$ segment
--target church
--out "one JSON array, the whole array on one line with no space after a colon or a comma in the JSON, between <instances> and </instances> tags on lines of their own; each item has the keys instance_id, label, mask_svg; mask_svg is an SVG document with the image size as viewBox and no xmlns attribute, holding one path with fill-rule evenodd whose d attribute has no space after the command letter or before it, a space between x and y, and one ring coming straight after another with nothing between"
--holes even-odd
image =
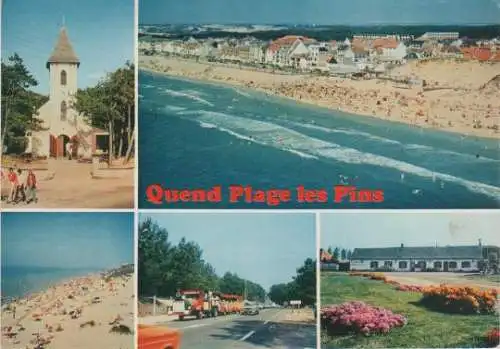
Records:
<instances>
[{"instance_id":1,"label":"church","mask_svg":"<svg viewBox=\"0 0 500 349\"><path fill-rule=\"evenodd\" d=\"M41 120L41 129L28 134L29 139L27 153L31 153L32 157L45 158L53 157L58 158L71 156L73 159L90 158L96 149L96 138L102 132L91 127L85 120L83 116L78 114L72 106L73 98L77 91L78 70L80 65L80 61L71 44L65 27L62 27L55 47L46 64L49 74L49 80L50 86L49 99L38 111L37 118Z\"/></svg>"}]
</instances>

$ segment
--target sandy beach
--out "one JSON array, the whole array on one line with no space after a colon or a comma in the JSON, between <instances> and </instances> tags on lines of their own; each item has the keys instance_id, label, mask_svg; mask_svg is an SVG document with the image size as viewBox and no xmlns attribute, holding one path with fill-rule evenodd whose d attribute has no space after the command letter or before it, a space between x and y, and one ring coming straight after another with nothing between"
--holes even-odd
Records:
<instances>
[{"instance_id":1,"label":"sandy beach","mask_svg":"<svg viewBox=\"0 0 500 349\"><path fill-rule=\"evenodd\" d=\"M0 203L3 208L89 208L131 208L134 204L134 168L112 170L120 176L108 178L93 178L91 174L92 165L87 163L79 163L74 161L50 159L47 170L39 170L34 165L34 172L37 177L38 187L37 192L38 202L33 202L28 205L24 203L15 204L9 203L5 200ZM6 175L9 167L25 169L33 167L29 164L20 163L2 167L6 177L1 181L2 196L7 198L10 192L10 185Z\"/></svg>"},{"instance_id":2,"label":"sandy beach","mask_svg":"<svg viewBox=\"0 0 500 349\"><path fill-rule=\"evenodd\" d=\"M118 272L105 276L99 275L91 275L62 282L42 292L30 295L7 305L2 305L2 348L9 349L31 349L36 348L65 349L72 348L79 349L96 348L131 349L135 347L135 343L133 331L134 325L134 315L135 293L133 272L129 271L125 272ZM13 310L15 304L15 317Z\"/></svg>"},{"instance_id":3,"label":"sandy beach","mask_svg":"<svg viewBox=\"0 0 500 349\"><path fill-rule=\"evenodd\" d=\"M499 125L500 117L500 63L455 62L445 61L412 62L392 70L390 74L393 79L415 76L426 81L426 87L410 88L406 85L383 79L355 80L341 78L300 75L284 75L261 71L257 71L159 56L141 56L139 56L139 68L174 76L178 76L207 81L221 82L235 86L242 86L302 102L354 114L365 115L426 128L434 128L469 135L500 139Z\"/></svg>"}]
</instances>

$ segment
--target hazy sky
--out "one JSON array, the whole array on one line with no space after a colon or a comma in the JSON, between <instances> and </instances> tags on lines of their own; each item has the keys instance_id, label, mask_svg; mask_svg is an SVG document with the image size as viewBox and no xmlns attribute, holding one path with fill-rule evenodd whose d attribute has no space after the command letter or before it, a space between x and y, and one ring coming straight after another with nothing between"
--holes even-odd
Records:
<instances>
[{"instance_id":1,"label":"hazy sky","mask_svg":"<svg viewBox=\"0 0 500 349\"><path fill-rule=\"evenodd\" d=\"M63 16L70 40L81 62L79 73L78 85L82 88L96 83L106 72L110 72L122 65L128 60L132 61L134 57L135 38L134 21L134 0L3 0L1 35L2 43L2 60L16 52L22 57L30 70L41 84L35 90L40 93L49 94L49 73L45 66L48 59L56 43L63 20Z\"/></svg>"},{"instance_id":2,"label":"hazy sky","mask_svg":"<svg viewBox=\"0 0 500 349\"><path fill-rule=\"evenodd\" d=\"M62 213L34 213L30 212L16 213L8 213L2 213L1 230L1 249L2 265L9 266L28 266L80 268L105 268L118 266L124 263L134 263L134 230L133 213L76 213L72 212Z\"/></svg>"},{"instance_id":3,"label":"hazy sky","mask_svg":"<svg viewBox=\"0 0 500 349\"><path fill-rule=\"evenodd\" d=\"M500 0L306 0L191 0L187 1L171 0L139 0L139 23L144 24L187 23L262 23L273 24L277 23L310 24L348 24L352 25L375 24L397 24L404 23L419 24L423 23L446 24L467 24L500 23Z\"/></svg>"},{"instance_id":4,"label":"hazy sky","mask_svg":"<svg viewBox=\"0 0 500 349\"><path fill-rule=\"evenodd\" d=\"M424 212L420 211L411 213L363 212L362 220L357 212L343 212L332 214L322 214L320 222L321 236L321 246L325 248L329 246L342 248L397 247L402 243L408 246L434 246L437 240L438 246L453 245L473 245L478 244L478 239L482 239L482 243L500 246L500 235L498 231L500 224L500 212L490 211L484 211Z\"/></svg>"},{"instance_id":5,"label":"hazy sky","mask_svg":"<svg viewBox=\"0 0 500 349\"><path fill-rule=\"evenodd\" d=\"M204 259L214 267L221 277L227 271L236 273L241 277L258 283L267 289L273 284L291 281L296 274L296 269L302 265L306 258L315 258L316 245L315 236L315 218L313 214L305 213L300 214L254 213L157 213L153 214L140 214L140 220L150 217L160 225L168 230L170 242L177 243L183 236L189 241L195 241L203 250Z\"/></svg>"}]
</instances>

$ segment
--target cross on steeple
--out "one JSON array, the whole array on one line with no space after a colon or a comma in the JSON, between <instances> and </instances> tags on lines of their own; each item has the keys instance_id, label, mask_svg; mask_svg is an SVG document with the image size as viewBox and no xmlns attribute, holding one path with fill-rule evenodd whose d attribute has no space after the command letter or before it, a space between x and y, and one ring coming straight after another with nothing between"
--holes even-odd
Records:
<instances>
[{"instance_id":1,"label":"cross on steeple","mask_svg":"<svg viewBox=\"0 0 500 349\"><path fill-rule=\"evenodd\" d=\"M62 19L62 27L65 27L65 17L63 14Z\"/></svg>"}]
</instances>

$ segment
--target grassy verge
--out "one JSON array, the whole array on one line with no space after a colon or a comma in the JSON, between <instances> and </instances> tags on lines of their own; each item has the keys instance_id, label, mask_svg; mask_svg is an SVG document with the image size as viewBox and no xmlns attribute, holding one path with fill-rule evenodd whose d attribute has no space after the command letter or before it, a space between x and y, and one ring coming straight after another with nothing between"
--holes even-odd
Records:
<instances>
[{"instance_id":1,"label":"grassy verge","mask_svg":"<svg viewBox=\"0 0 500 349\"><path fill-rule=\"evenodd\" d=\"M381 282L339 273L321 273L321 306L358 300L374 306L380 306L407 317L408 323L405 327L392 329L389 334L366 337L362 335L329 336L322 332L322 348L406 348L410 347L429 348L473 348L484 347L483 337L488 330L498 326L498 315L451 315L431 311L417 304L421 297L420 293L415 293L396 291L393 286Z\"/></svg>"}]
</instances>

